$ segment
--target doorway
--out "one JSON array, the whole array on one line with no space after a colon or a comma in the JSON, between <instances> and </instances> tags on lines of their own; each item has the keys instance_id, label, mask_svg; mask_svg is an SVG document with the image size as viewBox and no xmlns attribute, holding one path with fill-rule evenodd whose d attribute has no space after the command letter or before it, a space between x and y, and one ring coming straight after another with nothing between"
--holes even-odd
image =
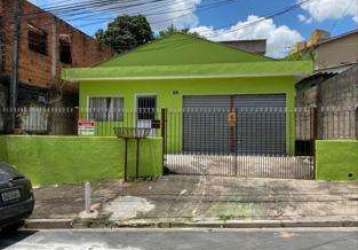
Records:
<instances>
[{"instance_id":1,"label":"doorway","mask_svg":"<svg viewBox=\"0 0 358 250\"><path fill-rule=\"evenodd\" d=\"M154 95L140 95L136 97L136 127L141 128L153 128L153 123L155 120L156 111L157 105L157 97Z\"/></svg>"}]
</instances>

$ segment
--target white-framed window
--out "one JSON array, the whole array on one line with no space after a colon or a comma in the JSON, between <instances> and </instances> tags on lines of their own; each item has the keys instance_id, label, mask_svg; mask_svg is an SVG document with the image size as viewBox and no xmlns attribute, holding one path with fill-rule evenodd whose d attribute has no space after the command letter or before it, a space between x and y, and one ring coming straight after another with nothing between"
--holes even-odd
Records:
<instances>
[{"instance_id":1,"label":"white-framed window","mask_svg":"<svg viewBox=\"0 0 358 250\"><path fill-rule=\"evenodd\" d=\"M123 121L123 116L124 98L122 97L89 97L89 103L88 118L92 120L99 121Z\"/></svg>"}]
</instances>

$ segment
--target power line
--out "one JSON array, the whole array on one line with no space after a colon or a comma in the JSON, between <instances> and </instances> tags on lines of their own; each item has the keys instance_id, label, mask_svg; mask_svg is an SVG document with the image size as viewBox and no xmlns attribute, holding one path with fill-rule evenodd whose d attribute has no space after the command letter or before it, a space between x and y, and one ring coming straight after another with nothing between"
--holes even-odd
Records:
<instances>
[{"instance_id":1,"label":"power line","mask_svg":"<svg viewBox=\"0 0 358 250\"><path fill-rule=\"evenodd\" d=\"M309 2L317 1L319 0L304 0L302 1L297 3L289 6L283 9L273 13L266 15L265 15L257 20L241 25L235 29L229 30L228 29L227 33L230 33L238 31L244 28L246 28L250 26L255 25L266 20L275 18L275 17L283 15L289 12L301 7L303 5ZM226 26L222 27L220 27L216 29L223 29L228 27ZM231 24L233 25L229 25L229 27L231 27L236 24Z\"/></svg>"},{"instance_id":2,"label":"power line","mask_svg":"<svg viewBox=\"0 0 358 250\"><path fill-rule=\"evenodd\" d=\"M235 32L240 30L257 24L266 20L275 18L275 17L283 15L291 11L301 7L303 5L309 2L316 1L318 0L304 0L302 1L275 12L264 16L255 21L251 22L241 25L234 29L228 30L227 29L226 33L230 33ZM156 22L152 22L151 25L159 24L167 22L178 19L179 17L163 20ZM81 25L78 27L84 27L96 24L98 24L98 20L87 24ZM224 26L216 28L216 30L220 29L224 29L230 27L231 27L236 24L232 24L228 26ZM202 35L213 31L202 31L204 32L200 32L200 35ZM211 8L218 7L216 6L211 6ZM188 14L186 14L179 16L181 17L186 15ZM166 14L170 13L174 13L172 12L167 12Z\"/></svg>"},{"instance_id":3,"label":"power line","mask_svg":"<svg viewBox=\"0 0 358 250\"><path fill-rule=\"evenodd\" d=\"M212 9L226 4L235 2L236 1L241 1L239 0L213 0L206 4L207 5L196 7L197 11L202 11ZM187 8L183 9L177 9L173 11L155 12L154 12L145 16L154 17L159 16L167 14L181 13L184 11L188 10L192 10L194 8ZM102 23L108 20L110 18L96 18L95 21L80 25L76 25L72 24L76 29L78 29L96 24ZM98 13L91 14L90 15L78 16L77 14L77 17L73 19L67 19L65 22L69 23L79 19L84 19L88 18L93 15L98 16ZM52 22L49 22L45 23L41 23L41 26L50 25L52 24ZM163 23L167 22L173 19L167 19L167 20L156 22L154 23ZM186 15L191 13L192 12L175 17L175 19L179 18L181 16L186 16ZM184 3L181 1L176 1L177 4ZM154 10L155 10L156 6L152 8L148 10ZM46 14L43 10L40 14ZM119 8L112 8L112 10L116 10ZM161 10L163 8L157 8L157 10ZM138 15L141 12L137 12ZM31 17L29 18L33 18L35 17Z\"/></svg>"},{"instance_id":4,"label":"power line","mask_svg":"<svg viewBox=\"0 0 358 250\"><path fill-rule=\"evenodd\" d=\"M235 29L229 30L226 32L229 33L235 32L247 27L258 24L259 23L268 19L272 19L278 16L284 15L285 14L291 11L301 7L303 5L309 2L315 1L319 1L317 0L304 0L302 1L297 3L289 6L283 9L270 14L264 16L255 21L251 22L241 25ZM172 19L162 20L159 22L153 22L150 24L158 24L169 21L174 19L174 20L178 18L176 17ZM236 24L230 24L232 25L219 27L215 30L219 29L223 29L226 28L231 27ZM92 25L97 23L99 22L93 22L88 24L82 25L85 26ZM206 33L204 30L201 34ZM172 12L166 12L169 13L174 13ZM214 6L212 7L216 7L218 6ZM208 31L206 32L210 32L212 31Z\"/></svg>"},{"instance_id":5,"label":"power line","mask_svg":"<svg viewBox=\"0 0 358 250\"><path fill-rule=\"evenodd\" d=\"M167 6L155 6L157 4L160 2L166 2L175 1L175 4L185 3L185 1L165 0L151 0L150 3L154 4L153 8L146 8L145 11L154 11L146 16L158 16L166 14L172 14L177 12L181 12L194 9L195 8L190 8L178 9L171 11L157 12L153 12L156 11L163 10L167 9ZM81 12L83 13L69 13L63 16L78 16L72 19L70 18L65 18L67 23L79 19L85 19L89 18L93 16L97 16L101 14L96 11L91 11L91 13ZM221 5L232 2L240 0L212 0L206 5L197 7L198 10L207 8L208 7L213 8L220 6L217 4ZM134 6L124 6L126 7L121 6L113 7L113 0L109 2L112 3L110 8L101 7L100 11L119 11L123 12L128 9L129 11ZM35 18L39 15L47 14L48 10L41 10L41 11L23 14L21 17L27 17L27 19L31 18ZM94 19L95 20L107 21L110 17L106 18L102 17ZM138 7L150 4L146 1L145 3L138 4L134 7ZM98 23L99 22L92 22L84 26L86 26ZM57 15L51 12L50 13L58 17L63 18L61 15ZM138 10L135 14L141 14L142 12ZM42 23L42 26L46 25L51 23ZM82 4L82 9L84 7L89 7ZM110 0L106 0L107 3ZM133 0L136 1L138 0Z\"/></svg>"},{"instance_id":6,"label":"power line","mask_svg":"<svg viewBox=\"0 0 358 250\"><path fill-rule=\"evenodd\" d=\"M45 14L48 12L55 15L64 15L60 13L63 12L67 13L70 15L78 14L75 12L79 11L83 11L83 9L91 9L100 8L101 6L102 10L104 6L112 6L114 5L113 0L102 0L104 1L96 0L89 0L91 1L77 3L72 5L67 5L66 7L50 8L42 8L38 6L31 3L33 5L37 8L39 9L39 10L27 13L23 13L22 12L21 17L32 17L36 18L36 16ZM140 1L141 3L134 4L130 5L126 5L121 7L123 9L142 6L147 4L160 2L167 1L167 0L147 0L149 1L143 3L143 0L127 0L122 2L136 2ZM4 16L8 15L12 15L12 13L7 12L9 13L2 15Z\"/></svg>"},{"instance_id":7,"label":"power line","mask_svg":"<svg viewBox=\"0 0 358 250\"><path fill-rule=\"evenodd\" d=\"M275 18L277 16L285 14L295 9L300 7L304 4L313 1L318 1L316 0L304 0L277 12L267 15L253 22L247 23L238 27L237 29L228 30L227 33L231 33L239 30L248 26L254 25L258 23L271 18ZM209 9L213 8L218 7L218 4L230 3L236 0L223 0L218 2L214 2L209 5L197 8L198 11L202 9ZM187 8L185 9L170 11L149 14L146 16L158 16L166 14L171 14L179 12L183 12L183 11L192 9L194 8ZM166 19L151 23L151 25L159 24L171 21L187 15L192 12L171 18ZM107 18L97 18L96 21L87 24L81 25L75 25L79 28L100 23L102 23L97 21L101 19L103 23ZM166 1L164 0L151 0L150 3L155 3ZM116 8L111 7L106 10L120 10L121 8L116 7ZM98 0L91 0L84 3L94 2L98 4ZM113 0L104 0L105 3L111 2L113 6ZM144 3L137 4L135 6L143 6L149 3L142 4ZM86 16L81 16L83 17L78 17L73 20L78 20L78 18L86 18ZM219 29L227 28L227 26L224 26L216 28ZM138 0L129 1L129 0L125 2L138 2ZM77 4L77 6L84 6L84 4ZM91 13L91 16L98 15ZM206 33L204 30L201 34ZM41 14L45 14L42 11ZM141 12L136 12L139 14ZM67 21L71 22L72 20ZM233 24L229 26L233 26Z\"/></svg>"},{"instance_id":8,"label":"power line","mask_svg":"<svg viewBox=\"0 0 358 250\"><path fill-rule=\"evenodd\" d=\"M119 8L123 10L136 7L140 7L145 5L175 1L176 0L148 0L144 2L144 0L127 0L117 4L112 1L114 0L102 0L104 1L97 0L93 0L85 2L77 3L73 5L69 5L65 7L51 8L43 8L39 11L27 13L21 16L34 16L42 14L45 12L50 12L57 15L61 15L61 12L72 12L67 14L72 15L77 11L83 11L84 8L89 9L97 9L101 11L106 10L115 10ZM127 5L122 5L125 3L130 3L132 2L137 2L139 3L134 3ZM184 3L187 1L183 0L178 3ZM108 9L104 8L109 5ZM211 0L214 1L216 0Z\"/></svg>"},{"instance_id":9,"label":"power line","mask_svg":"<svg viewBox=\"0 0 358 250\"><path fill-rule=\"evenodd\" d=\"M196 7L196 10L200 11L205 9L218 7L225 4L237 2L242 0L218 0L211 3L204 5L203 5ZM190 8L178 9L176 9L173 11L154 12L147 14L144 15L147 17L158 16L168 14L181 13L185 11L192 10L195 8L191 7ZM162 10L168 10L167 6L162 6L161 8L157 8L155 7L144 10L147 12L153 10L157 10L155 11ZM94 13L92 14L84 17L85 18L86 18L99 15L97 14L99 13ZM141 12L137 11L134 13L130 13L135 15L139 14L143 14ZM94 20L107 20L109 19L103 18L97 18ZM74 19L68 19L72 21L77 20L83 17L78 17ZM115 8L117 9L110 9L113 10L122 10L119 8ZM182 3L180 2L176 2L175 5ZM183 16L187 15L186 13L185 15L181 15ZM178 15L177 17L174 18L178 18Z\"/></svg>"},{"instance_id":10,"label":"power line","mask_svg":"<svg viewBox=\"0 0 358 250\"><path fill-rule=\"evenodd\" d=\"M196 10L199 11L209 10L215 8L228 4L230 4L241 0L223 0L214 3L202 6L197 7ZM169 14L181 13L185 11L191 10L194 8L187 8L183 9L178 9L174 11L155 12L155 13L147 14L144 16L149 17L154 17ZM189 12L175 17L157 21L158 22L150 22L151 25L159 24L164 23L178 19L178 18L186 16L192 13L193 12ZM84 27L92 25L100 23L98 21L105 21L109 19L105 18L96 18L97 21L95 21L82 25L80 27ZM71 21L76 20L81 18L77 18L75 19L71 19ZM138 14L142 14L139 12L135 13ZM87 18L87 17L88 16L84 17Z\"/></svg>"},{"instance_id":11,"label":"power line","mask_svg":"<svg viewBox=\"0 0 358 250\"><path fill-rule=\"evenodd\" d=\"M283 9L270 14L264 16L257 20L241 25L234 29L227 30L226 33L231 33L246 28L250 26L255 25L265 20L279 16L287 13L295 9L300 7L304 4L313 1L318 1L316 0L305 0L289 6ZM203 10L214 8L220 5L217 4L225 4L234 2L236 0L223 0L221 1L211 2L201 7L196 8L198 11ZM159 16L164 14L168 14L178 12L182 12L185 10L193 9L188 7L187 9L183 9L179 10L162 12L151 14L154 16ZM172 20L177 20L180 16L184 16L188 14L184 14L179 16L172 18L158 21L150 24L157 24L166 22ZM93 22L82 25L76 27L79 28L99 23L98 22ZM163 2L163 0L152 0L151 3L156 2ZM206 33L211 31L204 31L199 33L204 36ZM98 1L90 0L92 1L86 1L85 3L91 2L94 3L98 3ZM108 10L117 10L120 8L116 7L117 8L108 8ZM125 1L128 2L135 2L139 6L140 6L137 0L132 1ZM227 28L227 26L216 28L218 29ZM78 4L77 2L77 7L84 4ZM156 9L153 6L152 9ZM100 18L96 19L100 21ZM104 2L109 2L108 0ZM187 38L182 38L185 39ZM112 2L113 5L113 1Z\"/></svg>"},{"instance_id":12,"label":"power line","mask_svg":"<svg viewBox=\"0 0 358 250\"><path fill-rule=\"evenodd\" d=\"M332 33L337 26L340 22L342 20L338 19L334 22L334 23L330 29L329 33ZM352 6L354 2L354 0L351 0L350 4L347 7L342 13L342 16L345 16L348 11Z\"/></svg>"}]
</instances>

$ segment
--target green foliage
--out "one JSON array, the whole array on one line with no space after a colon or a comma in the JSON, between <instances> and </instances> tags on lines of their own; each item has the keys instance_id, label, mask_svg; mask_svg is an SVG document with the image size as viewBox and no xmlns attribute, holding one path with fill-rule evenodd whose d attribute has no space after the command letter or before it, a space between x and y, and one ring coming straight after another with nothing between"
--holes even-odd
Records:
<instances>
[{"instance_id":1,"label":"green foliage","mask_svg":"<svg viewBox=\"0 0 358 250\"><path fill-rule=\"evenodd\" d=\"M320 180L358 180L358 140L321 140L316 142L316 178Z\"/></svg>"},{"instance_id":2,"label":"green foliage","mask_svg":"<svg viewBox=\"0 0 358 250\"><path fill-rule=\"evenodd\" d=\"M305 60L309 60L314 61L315 59L315 55L313 50L306 50L304 51L298 52L289 54L284 60L292 61Z\"/></svg>"},{"instance_id":3,"label":"green foliage","mask_svg":"<svg viewBox=\"0 0 358 250\"><path fill-rule=\"evenodd\" d=\"M116 18L113 22L109 23L106 30L98 30L95 35L97 40L101 43L112 47L119 53L125 52L135 48L153 40L153 33L151 29L150 25L145 16L141 15L134 16L124 15Z\"/></svg>"},{"instance_id":4,"label":"green foliage","mask_svg":"<svg viewBox=\"0 0 358 250\"><path fill-rule=\"evenodd\" d=\"M177 28L173 25L171 25L165 30L160 31L159 34L159 39L165 38L170 36L176 33L180 33L192 36L193 37L204 39L205 39L204 37L200 36L200 34L196 32L190 32L190 29L179 29Z\"/></svg>"}]
</instances>

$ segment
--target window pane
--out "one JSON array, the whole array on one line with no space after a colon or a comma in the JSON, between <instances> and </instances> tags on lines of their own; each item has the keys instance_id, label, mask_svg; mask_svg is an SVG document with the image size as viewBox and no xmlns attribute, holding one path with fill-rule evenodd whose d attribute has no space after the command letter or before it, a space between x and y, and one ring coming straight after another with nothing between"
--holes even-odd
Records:
<instances>
[{"instance_id":1,"label":"window pane","mask_svg":"<svg viewBox=\"0 0 358 250\"><path fill-rule=\"evenodd\" d=\"M89 119L97 121L104 121L106 116L106 100L105 98L91 97L89 100Z\"/></svg>"},{"instance_id":2,"label":"window pane","mask_svg":"<svg viewBox=\"0 0 358 250\"><path fill-rule=\"evenodd\" d=\"M119 121L123 120L123 98L112 98L112 106L113 118L115 121Z\"/></svg>"},{"instance_id":3,"label":"window pane","mask_svg":"<svg viewBox=\"0 0 358 250\"><path fill-rule=\"evenodd\" d=\"M123 98L115 97L90 97L89 100L89 119L97 121L122 121L123 119Z\"/></svg>"}]
</instances>

